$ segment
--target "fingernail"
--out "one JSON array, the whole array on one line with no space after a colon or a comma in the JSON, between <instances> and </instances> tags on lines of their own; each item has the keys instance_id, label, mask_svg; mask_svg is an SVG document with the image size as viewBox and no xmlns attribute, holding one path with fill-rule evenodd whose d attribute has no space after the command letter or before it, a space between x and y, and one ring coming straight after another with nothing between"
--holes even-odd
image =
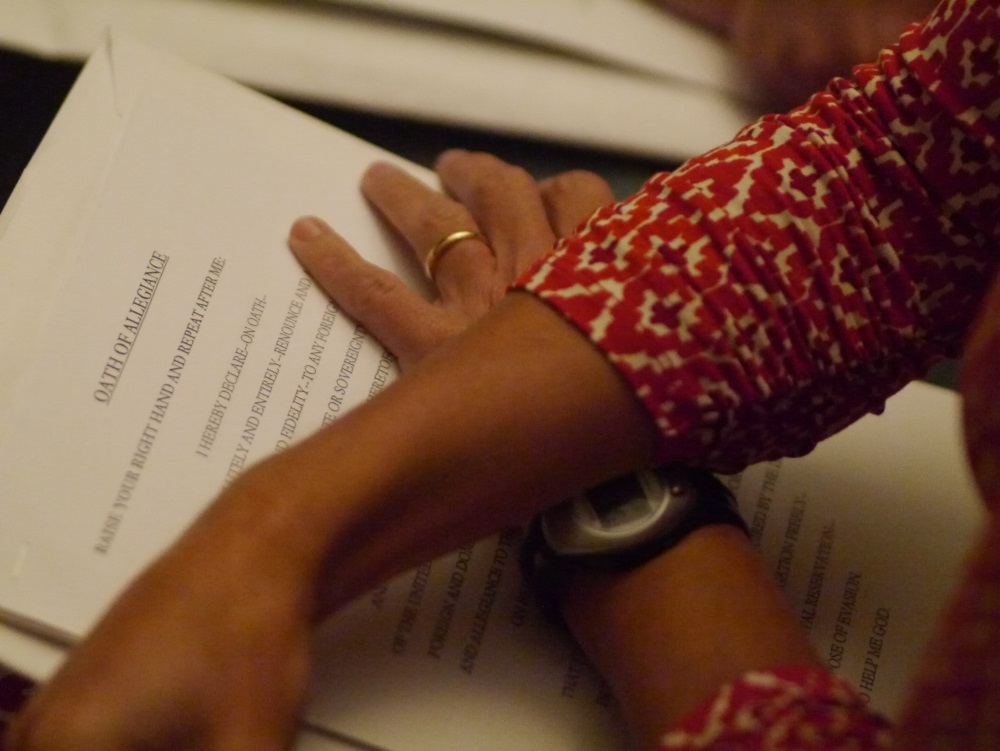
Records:
<instances>
[{"instance_id":1,"label":"fingernail","mask_svg":"<svg viewBox=\"0 0 1000 751\"><path fill-rule=\"evenodd\" d=\"M367 168L365 173L370 173L377 174L385 172L399 172L399 167L391 162L378 160L371 163Z\"/></svg>"},{"instance_id":2,"label":"fingernail","mask_svg":"<svg viewBox=\"0 0 1000 751\"><path fill-rule=\"evenodd\" d=\"M450 148L440 153L435 160L435 166L438 166L448 161L459 158L463 155L468 153L466 150L457 148Z\"/></svg>"},{"instance_id":3,"label":"fingernail","mask_svg":"<svg viewBox=\"0 0 1000 751\"><path fill-rule=\"evenodd\" d=\"M331 229L324 221L316 217L311 216L307 216L296 220L291 229L291 235L296 239L304 241L310 241L330 233Z\"/></svg>"}]
</instances>

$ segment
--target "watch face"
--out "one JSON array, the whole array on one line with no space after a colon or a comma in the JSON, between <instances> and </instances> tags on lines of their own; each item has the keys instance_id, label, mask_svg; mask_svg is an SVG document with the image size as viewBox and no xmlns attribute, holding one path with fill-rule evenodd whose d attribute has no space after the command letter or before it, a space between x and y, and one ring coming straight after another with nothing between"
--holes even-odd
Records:
<instances>
[{"instance_id":1,"label":"watch face","mask_svg":"<svg viewBox=\"0 0 1000 751\"><path fill-rule=\"evenodd\" d=\"M694 501L696 493L677 469L639 472L621 476L596 487L577 497L552 509L542 517L542 531L549 546L559 554L580 554L624 550L666 533L676 525Z\"/></svg>"},{"instance_id":2,"label":"watch face","mask_svg":"<svg viewBox=\"0 0 1000 751\"><path fill-rule=\"evenodd\" d=\"M633 473L614 479L588 491L585 496L596 517L597 522L601 528L608 531L630 525L650 517L654 511L654 506L637 474Z\"/></svg>"}]
</instances>

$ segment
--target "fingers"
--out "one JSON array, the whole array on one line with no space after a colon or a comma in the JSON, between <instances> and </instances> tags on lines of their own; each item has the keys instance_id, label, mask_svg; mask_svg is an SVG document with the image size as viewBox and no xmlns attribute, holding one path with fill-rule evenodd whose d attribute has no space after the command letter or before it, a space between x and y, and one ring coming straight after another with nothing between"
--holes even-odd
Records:
<instances>
[{"instance_id":1,"label":"fingers","mask_svg":"<svg viewBox=\"0 0 1000 751\"><path fill-rule=\"evenodd\" d=\"M539 187L551 227L559 238L566 237L572 234L597 210L613 202L615 198L608 183L594 173L581 170L575 170L557 175L540 182Z\"/></svg>"},{"instance_id":2,"label":"fingers","mask_svg":"<svg viewBox=\"0 0 1000 751\"><path fill-rule=\"evenodd\" d=\"M528 265L553 247L555 238L536 182L526 170L506 163L490 154L452 150L441 154L435 165L445 190L468 209L477 222L497 258L500 284L505 287Z\"/></svg>"},{"instance_id":3,"label":"fingers","mask_svg":"<svg viewBox=\"0 0 1000 751\"><path fill-rule=\"evenodd\" d=\"M508 287L529 264L552 249L557 237L569 235L598 208L614 200L608 184L592 173L576 170L537 182L525 171L490 155L454 150L441 155L436 166L445 192L437 191L396 166L386 163L375 164L363 175L362 193L429 271L440 297L432 304L419 296L392 274L367 262L323 221L309 217L298 220L292 229L289 243L298 260L326 292L347 314L364 325L397 356L404 369L482 315L500 300Z\"/></svg>"},{"instance_id":4,"label":"fingers","mask_svg":"<svg viewBox=\"0 0 1000 751\"><path fill-rule=\"evenodd\" d=\"M362 179L361 190L377 211L397 232L413 251L418 261L427 268L429 252L444 238L458 231L474 232L476 237L453 243L433 264L434 280L444 300L469 299L495 286L496 265L493 250L483 239L474 239L481 235L478 223L466 206L431 188L402 170L390 164L376 163L367 170Z\"/></svg>"},{"instance_id":5,"label":"fingers","mask_svg":"<svg viewBox=\"0 0 1000 751\"><path fill-rule=\"evenodd\" d=\"M398 358L403 370L457 331L458 324L439 308L426 301L391 273L364 260L348 243L321 220L305 216L293 225L289 240L290 249L304 268L345 313L362 324Z\"/></svg>"}]
</instances>

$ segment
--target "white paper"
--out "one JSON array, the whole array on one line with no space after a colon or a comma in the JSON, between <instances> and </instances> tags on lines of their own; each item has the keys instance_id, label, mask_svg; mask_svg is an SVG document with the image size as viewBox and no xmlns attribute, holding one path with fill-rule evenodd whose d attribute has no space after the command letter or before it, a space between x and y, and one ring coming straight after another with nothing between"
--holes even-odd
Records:
<instances>
[{"instance_id":1,"label":"white paper","mask_svg":"<svg viewBox=\"0 0 1000 751\"><path fill-rule=\"evenodd\" d=\"M372 258L419 284L413 263L390 244L356 187L365 166L386 154L244 90L206 78L207 86L188 85L181 66L160 72L125 42L114 42L86 74L120 124L109 164L83 186L98 196L85 202L90 212L76 223L77 246L64 255L68 269L45 326L50 342L21 376L3 450L4 497L13 517L0 533L2 539L37 539L32 524L58 536L67 529L91 530L71 549L24 548L17 575L30 601L32 571L68 567L65 598L39 597L39 620L62 623L71 634L83 633L103 607L91 598L92 589L118 589L135 565L155 554L239 467L316 428L325 415L336 415L332 393L311 393L310 412L285 424L314 381L333 384L341 377L359 392L342 396L346 406L365 399L377 371L394 372L381 347L328 304L286 249L287 227L300 212L325 215ZM38 514L29 498L73 498L83 484L110 504L71 504L60 521ZM52 466L38 461L52 430L63 435ZM16 239L22 249L32 248L15 216L3 239L5 249ZM172 487L170 506L151 502L162 487ZM204 117L207 106L229 116ZM117 504L122 514L120 529L113 521ZM94 555L103 538L108 554Z\"/></svg>"},{"instance_id":2,"label":"white paper","mask_svg":"<svg viewBox=\"0 0 1000 751\"><path fill-rule=\"evenodd\" d=\"M627 748L627 734L618 717L610 690L591 668L582 652L539 611L530 590L521 582L517 559L521 534L515 530L444 557L399 578L358 601L330 621L320 635L316 664L316 698L306 717L309 723L338 728L347 735L394 749L436 751L473 746L480 749L537 748L553 751L608 751Z\"/></svg>"},{"instance_id":3,"label":"white paper","mask_svg":"<svg viewBox=\"0 0 1000 751\"><path fill-rule=\"evenodd\" d=\"M965 462L957 394L927 383L914 383L890 399L884 416L869 416L822 443L807 457L752 467L729 482L737 491L743 516L799 620L824 662L881 710L895 717L912 681L938 614L959 582L965 556L983 528L985 513Z\"/></svg>"},{"instance_id":4,"label":"white paper","mask_svg":"<svg viewBox=\"0 0 1000 751\"><path fill-rule=\"evenodd\" d=\"M93 58L0 219L0 426L0 606L10 620L71 640L84 633L129 578L165 545L240 467L349 408L340 382L362 401L391 376L383 350L338 313L336 335L324 323L334 313L287 253L285 238L291 219L306 212L324 215L368 256L420 283L412 262L394 248L356 191L357 176L372 159L392 157L268 100L118 38ZM955 394L916 383L891 400L885 416L866 418L804 458L786 461L772 483L767 465L749 469L738 481L741 507L791 603L826 661L883 709L895 712L945 594L958 580L959 563L983 516L961 457ZM326 627L318 644L317 695L307 720L369 743L414 751L460 746L611 749L621 737L599 680L578 675L579 662L568 643L524 606L523 589L511 565L513 540L479 544L473 561L459 551L429 565L428 576L414 571L361 599ZM60 650L7 628L0 632L0 660L43 678L59 663ZM459 572L463 599L449 605ZM511 652L497 651L508 638L522 645ZM308 743L323 744L323 733L312 733Z\"/></svg>"},{"instance_id":5,"label":"white paper","mask_svg":"<svg viewBox=\"0 0 1000 751\"><path fill-rule=\"evenodd\" d=\"M377 112L674 161L684 160L728 140L757 114L754 108L702 81L719 63L711 45L695 45L687 62L697 81L667 80L497 36L390 17L331 4L232 0L5 0L0 5L0 42L44 55L84 58L96 47L109 25L210 69L265 90ZM672 28L669 46L677 47L694 32L685 27Z\"/></svg>"},{"instance_id":6,"label":"white paper","mask_svg":"<svg viewBox=\"0 0 1000 751\"><path fill-rule=\"evenodd\" d=\"M396 373L393 359L370 335L331 306L286 250L287 227L299 213L322 214L373 261L396 271L416 287L423 283L414 262L393 245L356 188L362 169L385 153L253 93L115 39L86 68L70 106L57 121L0 240L0 256L24 255L43 241L29 231L53 208L38 182L53 154L67 155L62 138L86 148L74 126L74 109L88 110L81 92L97 93L90 105L108 111L107 162L76 186L97 196L75 196L82 210L69 215L75 247L52 252L69 270L53 288L49 315L42 323L42 300L28 310L10 309L2 346L28 338L42 342L10 375L0 467L0 610L8 623L69 643L83 635L135 573L171 542L220 489L250 463L301 438L379 391ZM486 541L441 572L448 586L457 571L469 580L455 606L453 639L463 639L461 665L440 658L437 671L407 658L398 609L413 604L412 585L385 597L383 629L367 621L350 634L350 647L317 645L331 667L347 668L346 653L366 665L319 681L317 706L308 713L313 743L325 733L394 749L405 733L407 751L438 749L443 736L484 749L505 749L511 742L596 751L619 748L622 734L607 691L589 669L579 678L580 661L564 632L526 612L513 624L510 608L527 609L510 538ZM525 710L519 725L482 740L482 729L515 706ZM482 713L483 725L453 722L457 700L466 716ZM368 694L360 688L379 658L384 668ZM562 695L569 670L579 684L576 702ZM10 631L4 645L16 647L17 631ZM508 651L497 662L497 642ZM428 606L441 595L427 591Z\"/></svg>"},{"instance_id":7,"label":"white paper","mask_svg":"<svg viewBox=\"0 0 1000 751\"><path fill-rule=\"evenodd\" d=\"M750 89L728 44L719 37L688 22L646 0L509 0L499 3L488 0L325 0L333 5L350 6L457 25L472 30L509 36L598 61L721 91L750 99Z\"/></svg>"}]
</instances>

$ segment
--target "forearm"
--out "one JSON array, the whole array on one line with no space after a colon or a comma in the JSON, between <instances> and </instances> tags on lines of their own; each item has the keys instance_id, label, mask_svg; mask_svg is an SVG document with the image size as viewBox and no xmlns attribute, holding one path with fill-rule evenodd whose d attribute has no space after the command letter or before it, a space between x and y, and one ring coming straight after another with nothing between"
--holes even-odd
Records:
<instances>
[{"instance_id":1,"label":"forearm","mask_svg":"<svg viewBox=\"0 0 1000 751\"><path fill-rule=\"evenodd\" d=\"M612 687L643 749L655 749L661 736L689 712L746 671L791 664L814 665L818 660L748 539L738 529L724 524L698 529L671 550L643 566L621 575L580 576L567 586L561 601L564 617L582 646Z\"/></svg>"},{"instance_id":2,"label":"forearm","mask_svg":"<svg viewBox=\"0 0 1000 751\"><path fill-rule=\"evenodd\" d=\"M320 609L324 614L390 575L530 517L540 509L602 479L646 463L652 443L651 429L644 411L603 356L547 306L526 295L513 295L483 322L427 358L377 398L298 445L259 465L235 483L198 524L215 536L237 537L234 547L261 546L270 551L258 565L280 568L282 577L323 587Z\"/></svg>"}]
</instances>

